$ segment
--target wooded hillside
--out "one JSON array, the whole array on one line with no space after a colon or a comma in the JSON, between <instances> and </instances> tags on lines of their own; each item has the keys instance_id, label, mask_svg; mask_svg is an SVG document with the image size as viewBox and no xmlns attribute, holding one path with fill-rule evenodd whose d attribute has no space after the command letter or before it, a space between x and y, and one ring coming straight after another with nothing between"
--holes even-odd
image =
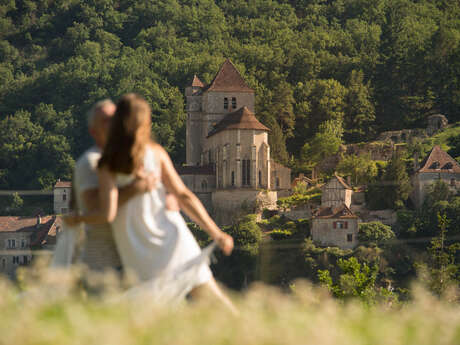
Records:
<instances>
[{"instance_id":1,"label":"wooded hillside","mask_svg":"<svg viewBox=\"0 0 460 345\"><path fill-rule=\"evenodd\" d=\"M449 0L303 0L296 1L246 0L96 0L81 1L73 0L1 0L0 5L0 188L49 188L57 178L70 178L74 160L91 143L86 130L86 112L95 101L108 97L115 99L125 92L138 92L148 99L153 109L154 129L158 140L167 147L176 162L183 162L185 132L184 89L196 73L204 82L210 82L226 57L231 58L250 86L256 90L256 114L271 130L272 153L279 162L288 163L291 157L305 161L304 155L325 154L341 141L356 142L373 139L378 131L423 126L426 115L435 111L446 115L451 123L460 120L460 3ZM321 144L333 137L338 139L326 148Z\"/></svg>"}]
</instances>

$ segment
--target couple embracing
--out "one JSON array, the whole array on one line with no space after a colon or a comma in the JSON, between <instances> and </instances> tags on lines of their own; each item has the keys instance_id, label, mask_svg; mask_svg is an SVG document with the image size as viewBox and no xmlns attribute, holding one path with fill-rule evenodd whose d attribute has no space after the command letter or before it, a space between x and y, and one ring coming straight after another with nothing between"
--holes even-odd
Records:
<instances>
[{"instance_id":1,"label":"couple embracing","mask_svg":"<svg viewBox=\"0 0 460 345\"><path fill-rule=\"evenodd\" d=\"M135 94L127 94L122 97L116 106L109 101L100 102L90 112L88 122L90 131L97 145L89 150L77 161L74 183L75 197L81 213L67 216L63 219L68 225L87 224L88 244L91 248L92 237L95 241L106 242L105 255L98 255L102 266L105 260L112 263L116 262L118 253L123 269L135 273L141 282L155 282L155 279L170 272L175 272L178 285L180 280L186 279L189 292L193 296L202 296L208 294L217 298L235 312L233 305L218 287L206 262L197 260L203 254L181 215L173 205L175 201L190 218L206 231L225 254L229 255L233 248L233 239L219 228L211 218L197 197L186 187L177 173L169 156L165 150L151 139L151 111L147 102L141 97ZM192 265L198 263L192 275L181 277L182 268ZM117 250L110 250L111 235L115 243ZM173 194L168 201L167 193ZM97 165L97 175L93 172Z\"/></svg>"}]
</instances>

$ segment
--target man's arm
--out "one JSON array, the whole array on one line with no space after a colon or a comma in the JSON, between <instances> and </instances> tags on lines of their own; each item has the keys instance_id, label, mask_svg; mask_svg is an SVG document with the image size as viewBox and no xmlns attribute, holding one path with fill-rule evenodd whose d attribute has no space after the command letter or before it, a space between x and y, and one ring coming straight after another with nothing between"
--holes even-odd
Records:
<instances>
[{"instance_id":1,"label":"man's arm","mask_svg":"<svg viewBox=\"0 0 460 345\"><path fill-rule=\"evenodd\" d=\"M156 187L158 179L153 173L142 176L138 176L132 183L119 189L118 203L118 207L122 206L126 202L137 194L141 194L149 191ZM95 210L99 209L99 201L98 188L86 189L82 194L83 201L87 207L88 210Z\"/></svg>"}]
</instances>

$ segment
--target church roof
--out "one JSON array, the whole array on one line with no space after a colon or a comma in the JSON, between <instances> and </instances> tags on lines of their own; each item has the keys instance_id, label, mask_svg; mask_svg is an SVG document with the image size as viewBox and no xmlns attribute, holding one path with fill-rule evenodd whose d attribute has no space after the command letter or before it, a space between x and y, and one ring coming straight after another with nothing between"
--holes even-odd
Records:
<instances>
[{"instance_id":1,"label":"church roof","mask_svg":"<svg viewBox=\"0 0 460 345\"><path fill-rule=\"evenodd\" d=\"M194 87L199 87L203 88L205 86L202 81L198 78L196 74L195 73L191 86Z\"/></svg>"},{"instance_id":2,"label":"church roof","mask_svg":"<svg viewBox=\"0 0 460 345\"><path fill-rule=\"evenodd\" d=\"M344 219L352 219L359 218L344 204L343 204L333 207L322 207L315 212L314 217L315 218L324 218L337 219L335 218Z\"/></svg>"},{"instance_id":3,"label":"church roof","mask_svg":"<svg viewBox=\"0 0 460 345\"><path fill-rule=\"evenodd\" d=\"M455 159L454 159L447 153L440 148L440 146L436 145L432 149L425 159L424 159L418 172L449 172L460 173L460 166Z\"/></svg>"},{"instance_id":4,"label":"church roof","mask_svg":"<svg viewBox=\"0 0 460 345\"><path fill-rule=\"evenodd\" d=\"M209 137L215 134L224 130L235 129L252 129L269 131L270 129L265 126L260 122L257 119L253 113L245 106L236 111L228 114L221 121L217 123L214 127L209 133L207 137Z\"/></svg>"},{"instance_id":5,"label":"church roof","mask_svg":"<svg viewBox=\"0 0 460 345\"><path fill-rule=\"evenodd\" d=\"M248 86L239 72L233 64L228 58L223 64L213 80L206 88L205 91L211 91L234 92L245 92L254 93L254 90Z\"/></svg>"}]
</instances>

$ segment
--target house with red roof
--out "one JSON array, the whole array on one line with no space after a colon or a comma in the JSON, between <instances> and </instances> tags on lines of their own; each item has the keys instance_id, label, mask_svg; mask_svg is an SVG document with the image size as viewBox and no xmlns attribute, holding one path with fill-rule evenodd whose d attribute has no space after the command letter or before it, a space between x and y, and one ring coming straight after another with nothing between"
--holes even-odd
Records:
<instances>
[{"instance_id":1,"label":"house with red roof","mask_svg":"<svg viewBox=\"0 0 460 345\"><path fill-rule=\"evenodd\" d=\"M359 220L358 216L353 213L348 206L342 203L343 204L332 206L323 206L314 213L312 219L312 224L311 235L314 242L322 246L337 246L343 249L351 249L357 246L358 242Z\"/></svg>"},{"instance_id":2,"label":"house with red roof","mask_svg":"<svg viewBox=\"0 0 460 345\"><path fill-rule=\"evenodd\" d=\"M53 193L54 213L57 214L64 214L69 212L70 207L71 193L72 185L70 181L61 181L59 178L53 189Z\"/></svg>"},{"instance_id":3,"label":"house with red roof","mask_svg":"<svg viewBox=\"0 0 460 345\"><path fill-rule=\"evenodd\" d=\"M179 168L179 173L188 187L197 194L206 205L213 208L229 209L239 207L245 201L251 202L258 201L268 203L264 206L276 205L277 193L289 190L291 182L290 169L272 160L268 140L270 129L258 120L255 113L255 92L249 86L231 61L227 58L210 84L206 86L195 74L191 86L186 88L187 119L186 130L186 166Z\"/></svg>"},{"instance_id":4,"label":"house with red roof","mask_svg":"<svg viewBox=\"0 0 460 345\"><path fill-rule=\"evenodd\" d=\"M0 216L0 273L14 279L16 269L20 266L29 265L36 256L46 250L51 253L54 249L57 235L61 228L60 219L54 216L21 217Z\"/></svg>"},{"instance_id":5,"label":"house with red roof","mask_svg":"<svg viewBox=\"0 0 460 345\"><path fill-rule=\"evenodd\" d=\"M412 178L413 187L414 187L411 198L417 208L420 208L423 204L426 195L430 188L436 181L440 180L444 182L448 185L452 193L457 193L460 185L460 166L456 160L451 157L448 153L442 150L440 146L436 145L432 149L422 162L419 169L416 172Z\"/></svg>"}]
</instances>

